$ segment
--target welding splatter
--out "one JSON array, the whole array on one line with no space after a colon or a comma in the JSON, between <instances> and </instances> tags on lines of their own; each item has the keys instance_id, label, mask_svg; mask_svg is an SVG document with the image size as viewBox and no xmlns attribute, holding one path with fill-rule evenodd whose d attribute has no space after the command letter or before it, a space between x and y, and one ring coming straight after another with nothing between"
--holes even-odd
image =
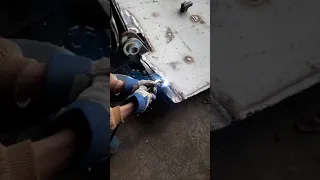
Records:
<instances>
[{"instance_id":1,"label":"welding splatter","mask_svg":"<svg viewBox=\"0 0 320 180\"><path fill-rule=\"evenodd\" d=\"M152 15L154 17L158 17L160 14L156 12L153 12Z\"/></svg>"},{"instance_id":2,"label":"welding splatter","mask_svg":"<svg viewBox=\"0 0 320 180\"><path fill-rule=\"evenodd\" d=\"M172 68L172 69L176 71L177 70L179 70L178 65L182 63L179 62L171 62L167 64Z\"/></svg>"},{"instance_id":3,"label":"welding splatter","mask_svg":"<svg viewBox=\"0 0 320 180\"><path fill-rule=\"evenodd\" d=\"M195 23L199 23L198 22L201 24L205 24L206 23L200 16L196 15L191 15L190 18L191 21Z\"/></svg>"},{"instance_id":4,"label":"welding splatter","mask_svg":"<svg viewBox=\"0 0 320 180\"><path fill-rule=\"evenodd\" d=\"M190 18L191 21L194 22L199 22L201 18L197 15L191 15Z\"/></svg>"},{"instance_id":5,"label":"welding splatter","mask_svg":"<svg viewBox=\"0 0 320 180\"><path fill-rule=\"evenodd\" d=\"M193 63L194 61L193 57L189 56L185 56L187 57L184 57L184 61L189 64Z\"/></svg>"},{"instance_id":6,"label":"welding splatter","mask_svg":"<svg viewBox=\"0 0 320 180\"><path fill-rule=\"evenodd\" d=\"M165 33L165 36L167 40L167 43L170 43L175 37L173 32L170 27L167 27L167 29Z\"/></svg>"}]
</instances>

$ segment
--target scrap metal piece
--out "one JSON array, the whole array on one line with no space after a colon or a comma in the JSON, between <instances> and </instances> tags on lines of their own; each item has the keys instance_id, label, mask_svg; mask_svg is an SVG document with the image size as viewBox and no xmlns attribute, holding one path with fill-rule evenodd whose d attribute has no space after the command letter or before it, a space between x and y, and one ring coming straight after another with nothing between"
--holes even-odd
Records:
<instances>
[{"instance_id":1,"label":"scrap metal piece","mask_svg":"<svg viewBox=\"0 0 320 180\"><path fill-rule=\"evenodd\" d=\"M187 11L189 7L190 7L194 4L190 1L188 2L184 1L186 2L181 3L180 12L182 13Z\"/></svg>"}]
</instances>

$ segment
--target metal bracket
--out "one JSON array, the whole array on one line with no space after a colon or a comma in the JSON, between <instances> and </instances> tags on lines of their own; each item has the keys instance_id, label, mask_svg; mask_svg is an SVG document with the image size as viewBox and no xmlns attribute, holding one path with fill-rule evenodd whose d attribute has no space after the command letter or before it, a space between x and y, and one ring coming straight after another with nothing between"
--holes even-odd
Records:
<instances>
[{"instance_id":1,"label":"metal bracket","mask_svg":"<svg viewBox=\"0 0 320 180\"><path fill-rule=\"evenodd\" d=\"M182 3L181 4L180 12L182 13L187 11L189 7L191 7L193 4L191 1L187 2L186 1Z\"/></svg>"},{"instance_id":2,"label":"metal bracket","mask_svg":"<svg viewBox=\"0 0 320 180\"><path fill-rule=\"evenodd\" d=\"M121 46L122 44L124 54L128 56L130 59L136 63L140 64L141 55L146 53L151 51L150 50L150 49L145 46L142 39L134 32L130 31L125 31L121 36Z\"/></svg>"}]
</instances>

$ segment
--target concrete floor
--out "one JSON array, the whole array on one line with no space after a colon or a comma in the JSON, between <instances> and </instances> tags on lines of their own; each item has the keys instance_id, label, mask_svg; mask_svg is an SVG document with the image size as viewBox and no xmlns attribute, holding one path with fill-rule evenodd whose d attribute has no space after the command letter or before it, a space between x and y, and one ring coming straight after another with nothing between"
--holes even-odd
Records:
<instances>
[{"instance_id":1,"label":"concrete floor","mask_svg":"<svg viewBox=\"0 0 320 180\"><path fill-rule=\"evenodd\" d=\"M165 103L160 100L155 101L147 112L138 117L133 117L125 121L117 133L120 140L120 147L117 153L111 159L111 179L122 179L120 180L133 179L139 180L150 179L154 180L161 179L165 180L184 179L209 179L210 170L209 165L210 159L209 155L210 149L210 104L205 104L202 101L209 96L209 91L207 91L178 104Z\"/></svg>"},{"instance_id":2,"label":"concrete floor","mask_svg":"<svg viewBox=\"0 0 320 180\"><path fill-rule=\"evenodd\" d=\"M318 85L298 95L292 97L275 106L260 113L240 123L211 134L211 162L212 179L221 180L310 180L314 180L319 179L320 157L320 134L309 134L301 133L295 126L298 119L303 117L308 112L320 109L320 86Z\"/></svg>"}]
</instances>

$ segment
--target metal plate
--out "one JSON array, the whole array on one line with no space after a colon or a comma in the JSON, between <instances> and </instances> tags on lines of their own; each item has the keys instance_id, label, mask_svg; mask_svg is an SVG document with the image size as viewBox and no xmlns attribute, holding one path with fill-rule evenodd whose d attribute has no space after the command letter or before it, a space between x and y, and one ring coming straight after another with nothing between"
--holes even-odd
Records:
<instances>
[{"instance_id":1,"label":"metal plate","mask_svg":"<svg viewBox=\"0 0 320 180\"><path fill-rule=\"evenodd\" d=\"M139 23L144 34L153 48L153 52L145 54L144 60L163 78L168 80L173 91L177 94L179 98L171 98L176 103L177 103L209 88L210 86L210 0L197 0L193 1L193 6L189 8L187 12L180 14L180 8L181 2L169 0L142 0L138 1L124 0L116 0L125 13L127 10L135 19Z\"/></svg>"},{"instance_id":2,"label":"metal plate","mask_svg":"<svg viewBox=\"0 0 320 180\"><path fill-rule=\"evenodd\" d=\"M231 115L233 119L243 119L257 111L273 105L287 97L297 93L319 82L320 78L319 70L320 66L320 20L318 7L320 3L316 0L308 0L304 1L292 0L273 1L265 0L222 0L216 2L212 8L212 21L215 25L213 27L214 43L211 42L213 58L211 70L211 82L214 101L216 101L215 107L218 109L225 109L228 113L224 113L227 117Z\"/></svg>"}]
</instances>

